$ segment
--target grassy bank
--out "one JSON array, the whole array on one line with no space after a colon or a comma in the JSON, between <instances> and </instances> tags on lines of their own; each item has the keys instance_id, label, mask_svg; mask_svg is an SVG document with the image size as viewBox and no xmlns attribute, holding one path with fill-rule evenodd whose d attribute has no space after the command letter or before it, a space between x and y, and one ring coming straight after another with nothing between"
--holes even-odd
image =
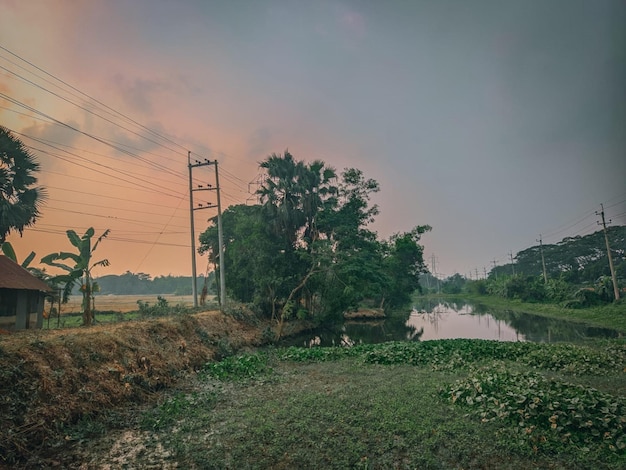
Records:
<instances>
[{"instance_id":1,"label":"grassy bank","mask_svg":"<svg viewBox=\"0 0 626 470\"><path fill-rule=\"evenodd\" d=\"M509 300L491 296L484 296L463 294L461 295L432 295L428 298L452 299L463 300L484 304L489 307L496 309L520 311L552 318L584 323L594 326L614 329L626 333L626 303L622 301L617 303L579 309L569 309L556 304L522 302L518 300Z\"/></svg>"},{"instance_id":2,"label":"grassy bank","mask_svg":"<svg viewBox=\"0 0 626 470\"><path fill-rule=\"evenodd\" d=\"M109 431L100 441L92 439L84 445L82 459L85 463L111 462L132 467L158 465L162 468L333 468L503 468L624 468L626 464L626 344L622 341L592 343L586 346L459 340L443 340L418 343L389 343L348 348L280 349L228 358L221 362L209 364L190 389L170 397L157 407L142 413L131 430Z\"/></svg>"}]
</instances>

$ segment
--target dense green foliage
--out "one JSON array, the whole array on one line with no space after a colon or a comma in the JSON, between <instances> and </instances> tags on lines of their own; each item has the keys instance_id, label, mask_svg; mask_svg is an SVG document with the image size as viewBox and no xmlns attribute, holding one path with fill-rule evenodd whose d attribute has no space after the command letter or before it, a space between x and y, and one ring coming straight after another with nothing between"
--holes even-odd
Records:
<instances>
[{"instance_id":1,"label":"dense green foliage","mask_svg":"<svg viewBox=\"0 0 626 470\"><path fill-rule=\"evenodd\" d=\"M534 372L511 372L502 366L497 368L481 369L444 390L443 395L453 402L472 409L474 415L483 422L494 421L507 421L511 427L508 431L517 438L520 445L530 444L536 453L540 449L552 450L572 445L588 453L593 446L624 454L626 447L626 401L621 397L615 397L592 388L548 379Z\"/></svg>"},{"instance_id":2,"label":"dense green foliage","mask_svg":"<svg viewBox=\"0 0 626 470\"><path fill-rule=\"evenodd\" d=\"M40 212L40 207L45 193L42 188L36 187L37 179L35 175L39 169L39 165L20 140L14 137L10 131L0 125L0 246L4 243L8 234L14 230L21 234L25 227L33 225Z\"/></svg>"},{"instance_id":3,"label":"dense green foliage","mask_svg":"<svg viewBox=\"0 0 626 470\"><path fill-rule=\"evenodd\" d=\"M229 207L222 216L223 225L225 278L228 295L237 301L255 304L257 308L272 318L326 318L340 315L345 310L362 306L391 308L408 302L412 293L419 288L419 276L425 269L420 236L431 227L419 226L408 232L394 235L388 240L378 240L375 233L366 228L378 213L378 207L369 205L370 196L379 190L378 182L364 177L359 169L347 169L339 175L322 161L315 161L309 164L296 160L286 151L283 156L273 154L260 164L268 176L258 192L262 204L252 206L240 205ZM220 266L217 223L213 217L212 224L200 237L200 253L208 253L211 262Z\"/></svg>"},{"instance_id":4,"label":"dense green foliage","mask_svg":"<svg viewBox=\"0 0 626 470\"><path fill-rule=\"evenodd\" d=\"M524 276L542 276L541 247L543 250L548 278L562 278L570 284L594 283L603 276L610 276L610 272L603 229L590 234L585 236L568 237L555 244L537 245L521 251L516 254L514 267L510 264L495 267L491 272L490 277L511 275L514 269L516 274ZM626 226L615 225L607 228L607 235L610 243L612 256L617 276L622 279L626 278Z\"/></svg>"},{"instance_id":5,"label":"dense green foliage","mask_svg":"<svg viewBox=\"0 0 626 470\"><path fill-rule=\"evenodd\" d=\"M518 252L514 259L516 263L494 267L485 279L469 280L458 273L442 281L438 281L430 277L423 276L421 282L431 292L442 292L448 294L468 293L478 295L489 295L506 299L527 302L538 302L559 303L569 308L585 308L613 302L615 297L606 248L604 233L602 229L590 235L566 238L554 245L535 246ZM625 283L626 273L626 226L614 226L607 229L618 285L622 290ZM541 251L542 247L546 266L546 278L544 278Z\"/></svg>"}]
</instances>

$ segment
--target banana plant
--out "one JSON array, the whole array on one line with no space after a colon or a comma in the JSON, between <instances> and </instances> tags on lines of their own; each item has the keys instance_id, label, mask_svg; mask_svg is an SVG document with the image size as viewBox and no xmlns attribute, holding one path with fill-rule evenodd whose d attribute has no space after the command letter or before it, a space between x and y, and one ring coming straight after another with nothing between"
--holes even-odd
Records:
<instances>
[{"instance_id":1,"label":"banana plant","mask_svg":"<svg viewBox=\"0 0 626 470\"><path fill-rule=\"evenodd\" d=\"M77 249L79 253L63 252L49 254L41 259L42 263L61 269L66 272L53 278L58 282L64 285L63 294L63 303L67 302L74 286L80 282L80 290L83 296L83 326L90 326L93 320L92 297L94 290L94 283L92 279L92 269L98 266L106 267L110 265L107 259L92 262L93 254L100 242L110 234L108 229L100 235L92 247L92 239L95 234L94 228L90 227L81 238L74 230L67 230L66 234L71 244ZM74 261L74 265L58 262L68 260Z\"/></svg>"},{"instance_id":2,"label":"banana plant","mask_svg":"<svg viewBox=\"0 0 626 470\"><path fill-rule=\"evenodd\" d=\"M1 249L4 255L16 263L20 264L23 268L27 269L32 261L36 255L32 250L28 257L27 257L20 263L18 262L16 253L10 242L5 242L1 244Z\"/></svg>"}]
</instances>

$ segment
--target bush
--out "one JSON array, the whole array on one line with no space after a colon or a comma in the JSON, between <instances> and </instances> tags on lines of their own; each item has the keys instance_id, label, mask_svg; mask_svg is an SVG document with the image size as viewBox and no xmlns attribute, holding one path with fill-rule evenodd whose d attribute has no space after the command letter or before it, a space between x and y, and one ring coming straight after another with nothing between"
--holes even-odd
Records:
<instances>
[{"instance_id":1,"label":"bush","mask_svg":"<svg viewBox=\"0 0 626 470\"><path fill-rule=\"evenodd\" d=\"M137 302L140 316L162 316L174 314L189 313L193 311L193 310L183 304L178 304L172 307L164 297L158 296L156 305L150 305L150 303L139 300Z\"/></svg>"}]
</instances>

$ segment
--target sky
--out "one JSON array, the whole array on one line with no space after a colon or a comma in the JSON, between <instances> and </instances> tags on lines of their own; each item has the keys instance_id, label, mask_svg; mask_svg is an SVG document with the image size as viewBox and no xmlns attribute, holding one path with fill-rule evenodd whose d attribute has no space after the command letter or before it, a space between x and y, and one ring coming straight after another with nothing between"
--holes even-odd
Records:
<instances>
[{"instance_id":1,"label":"sky","mask_svg":"<svg viewBox=\"0 0 626 470\"><path fill-rule=\"evenodd\" d=\"M253 201L260 164L268 155L288 150L300 161L320 159L338 170L357 168L380 183L380 192L373 197L381 212L371 227L382 239L427 223L433 230L422 237L427 265L442 277L456 273L478 276L541 240L547 244L598 230L600 204L613 224L626 224L626 5L622 0L395 0L379 1L219 0L0 0L0 124L14 132L40 162L39 182L48 193L35 226L8 236L20 259L35 250L38 259L52 252L73 251L64 231L112 230L93 256L110 260L110 267L96 269L95 276L141 272L153 275L191 275L191 249L188 159L218 161L222 208ZM193 168L193 186L215 184L214 165ZM195 240L217 209L194 210ZM193 191L194 205L216 202L215 191ZM207 271L207 257L196 255L198 274Z\"/></svg>"}]
</instances>

